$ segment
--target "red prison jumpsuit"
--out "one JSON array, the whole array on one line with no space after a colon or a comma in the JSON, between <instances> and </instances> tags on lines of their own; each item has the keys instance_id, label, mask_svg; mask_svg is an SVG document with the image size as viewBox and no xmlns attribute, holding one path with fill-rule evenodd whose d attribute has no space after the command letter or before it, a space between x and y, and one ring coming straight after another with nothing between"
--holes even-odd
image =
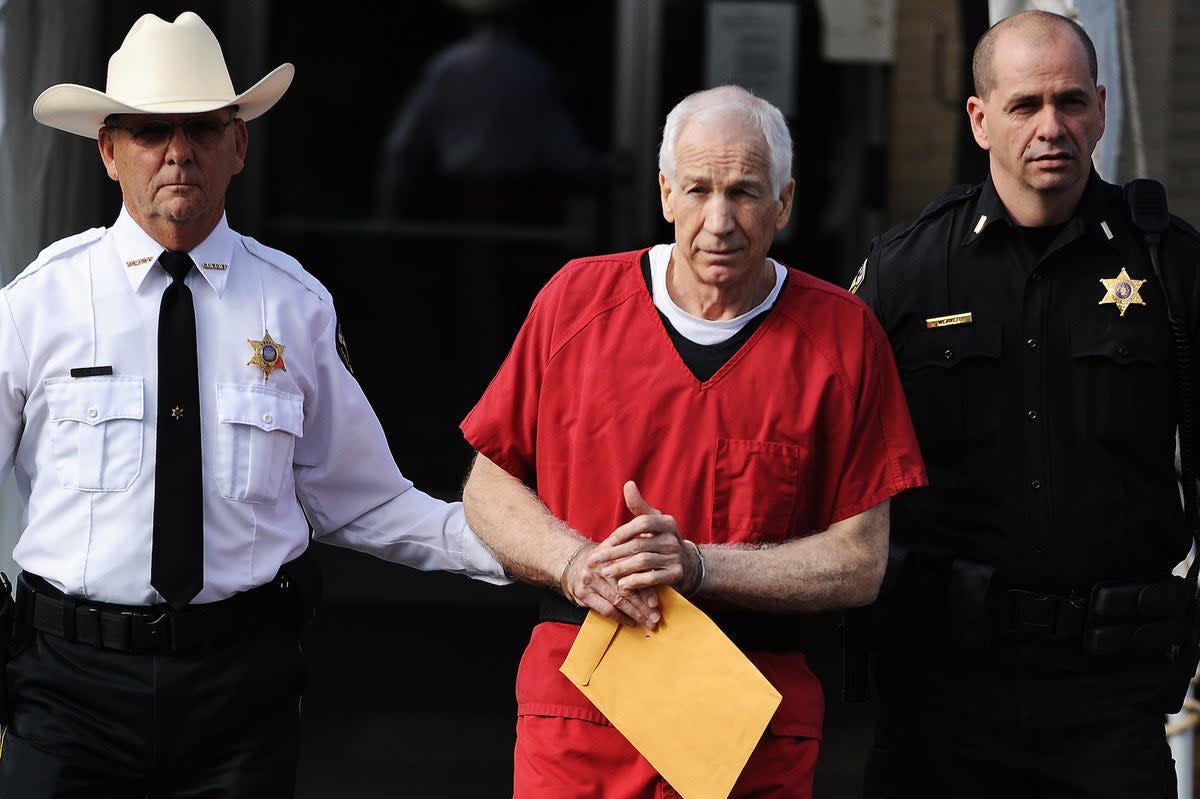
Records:
<instances>
[{"instance_id":1,"label":"red prison jumpsuit","mask_svg":"<svg viewBox=\"0 0 1200 799\"><path fill-rule=\"evenodd\" d=\"M655 307L641 268L645 250L569 261L541 290L503 365L461 427L472 447L536 490L552 513L597 541L631 518L621 493L625 480L634 479L649 504L675 517L681 534L697 543L776 542L804 536L865 511L903 490L925 484L924 470L888 341L866 305L844 290L791 268L780 296L758 329L710 379L700 382L681 359ZM647 799L676 795L559 669L579 628L560 622L541 622L534 629L519 666L516 688L518 715L514 781L515 798L613 797ZM823 689L801 652L746 652L784 698L730 796L809 797L824 711ZM788 619L780 616L781 636Z\"/></svg>"}]
</instances>

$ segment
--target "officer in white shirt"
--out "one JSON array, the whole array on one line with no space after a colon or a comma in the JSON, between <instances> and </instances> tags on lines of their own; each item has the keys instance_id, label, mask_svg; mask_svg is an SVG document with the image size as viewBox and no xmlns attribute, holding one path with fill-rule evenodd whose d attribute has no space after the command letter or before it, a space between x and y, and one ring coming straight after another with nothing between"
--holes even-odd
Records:
<instances>
[{"instance_id":1,"label":"officer in white shirt","mask_svg":"<svg viewBox=\"0 0 1200 799\"><path fill-rule=\"evenodd\" d=\"M27 506L14 558L21 569L2 707L7 725L0 751L0 797L291 797L294 790L300 699L306 675L296 638L317 583L305 553L311 537L424 570L443 570L502 585L510 579L466 524L461 506L425 495L400 473L376 415L347 367L331 297L294 259L230 229L224 211L227 184L244 166L250 120L268 110L290 86L294 67L284 63L242 94L234 93L218 40L198 16L186 11L171 23L149 14L139 18L109 62L106 92L66 83L50 87L35 101L34 116L43 124L96 140L107 172L121 187L123 206L112 228L95 228L52 244L0 294L0 480L12 468ZM202 480L195 497L202 514L202 562L195 588L169 602L154 571L155 521L187 507L156 509L156 469L173 455L155 449L169 420L158 409L161 369L160 302L171 283L165 251L190 256L182 282L193 298ZM169 415L187 417L184 402Z\"/></svg>"}]
</instances>

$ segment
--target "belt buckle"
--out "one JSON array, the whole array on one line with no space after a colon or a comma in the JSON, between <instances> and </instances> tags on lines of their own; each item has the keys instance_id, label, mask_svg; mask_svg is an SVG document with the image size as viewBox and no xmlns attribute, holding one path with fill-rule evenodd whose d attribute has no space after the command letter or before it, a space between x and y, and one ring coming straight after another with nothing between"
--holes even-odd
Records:
<instances>
[{"instance_id":1,"label":"belt buckle","mask_svg":"<svg viewBox=\"0 0 1200 799\"><path fill-rule=\"evenodd\" d=\"M1018 638L1048 641L1065 640L1079 633L1082 615L1086 610L1088 600L1072 591L1069 597L1020 589L1011 589L1010 594L1014 599L1010 620L1010 627Z\"/></svg>"},{"instance_id":2,"label":"belt buckle","mask_svg":"<svg viewBox=\"0 0 1200 799\"><path fill-rule=\"evenodd\" d=\"M92 605L80 604L73 609L74 617L74 635L76 641L97 646L104 646L104 635L101 609Z\"/></svg>"},{"instance_id":3,"label":"belt buckle","mask_svg":"<svg viewBox=\"0 0 1200 799\"><path fill-rule=\"evenodd\" d=\"M130 627L130 650L137 651L168 652L172 650L173 644L171 632L170 613L166 611L161 611L156 618L152 618L152 614L138 611L122 611L122 615L127 616Z\"/></svg>"},{"instance_id":4,"label":"belt buckle","mask_svg":"<svg viewBox=\"0 0 1200 799\"><path fill-rule=\"evenodd\" d=\"M1070 639L1077 640L1081 637L1088 608L1089 597L1072 588L1070 593L1060 601L1056 618L1056 637L1060 639Z\"/></svg>"},{"instance_id":5,"label":"belt buckle","mask_svg":"<svg viewBox=\"0 0 1200 799\"><path fill-rule=\"evenodd\" d=\"M1011 612L1010 627L1018 638L1044 639L1053 636L1057 618L1057 604L1054 597L1048 594L1020 589L1011 589L1010 594L1014 600Z\"/></svg>"}]
</instances>

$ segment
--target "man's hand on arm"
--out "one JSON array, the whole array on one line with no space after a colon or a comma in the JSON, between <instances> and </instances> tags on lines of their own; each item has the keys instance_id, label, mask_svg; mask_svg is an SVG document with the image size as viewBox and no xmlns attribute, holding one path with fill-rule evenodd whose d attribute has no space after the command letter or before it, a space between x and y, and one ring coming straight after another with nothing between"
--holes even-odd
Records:
<instances>
[{"instance_id":1,"label":"man's hand on arm","mask_svg":"<svg viewBox=\"0 0 1200 799\"><path fill-rule=\"evenodd\" d=\"M660 618L657 590L659 586L670 585L693 593L698 585L702 571L701 557L695 545L682 541L674 518L659 511L648 504L633 481L627 481L623 489L624 499L634 518L616 529L603 541L568 565L563 574L563 593L577 604L594 609L606 616L618 618L608 611L610 590L614 589L637 608L638 623L653 630Z\"/></svg>"},{"instance_id":2,"label":"man's hand on arm","mask_svg":"<svg viewBox=\"0 0 1200 799\"><path fill-rule=\"evenodd\" d=\"M697 546L681 537L674 517L659 511L646 502L634 481L626 481L623 491L625 502L634 517L631 521L617 528L587 560L607 577L617 580L622 591L655 589L662 585L669 585L686 594L694 593L699 585L702 568L702 558Z\"/></svg>"},{"instance_id":3,"label":"man's hand on arm","mask_svg":"<svg viewBox=\"0 0 1200 799\"><path fill-rule=\"evenodd\" d=\"M626 624L655 628L660 620L657 595L652 588L631 588L623 592L618 585L620 577L602 574L588 564L593 556L606 564L611 558L612 542L594 543L551 514L539 497L522 482L481 454L477 454L463 489L463 501L468 523L479 538L497 557L510 575L527 582L560 590L574 603ZM643 522L633 527L640 531L653 526ZM617 529L624 530L632 522Z\"/></svg>"}]
</instances>

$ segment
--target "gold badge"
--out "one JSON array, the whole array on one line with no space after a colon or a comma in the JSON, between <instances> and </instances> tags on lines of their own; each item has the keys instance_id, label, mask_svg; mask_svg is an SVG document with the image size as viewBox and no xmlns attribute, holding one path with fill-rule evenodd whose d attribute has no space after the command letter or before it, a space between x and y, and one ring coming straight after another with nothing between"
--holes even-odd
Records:
<instances>
[{"instance_id":1,"label":"gold badge","mask_svg":"<svg viewBox=\"0 0 1200 799\"><path fill-rule=\"evenodd\" d=\"M275 342L267 330L261 340L246 339L254 351L254 355L246 364L257 366L263 371L264 381L268 380L273 370L278 369L286 371L283 358L283 352L285 345Z\"/></svg>"},{"instance_id":2,"label":"gold badge","mask_svg":"<svg viewBox=\"0 0 1200 799\"><path fill-rule=\"evenodd\" d=\"M1124 266L1116 278L1099 280L1106 288L1106 295L1097 304L1115 304L1118 308L1122 318L1125 314L1127 308L1132 304L1146 305L1139 293L1139 289L1147 281L1131 279Z\"/></svg>"}]
</instances>

